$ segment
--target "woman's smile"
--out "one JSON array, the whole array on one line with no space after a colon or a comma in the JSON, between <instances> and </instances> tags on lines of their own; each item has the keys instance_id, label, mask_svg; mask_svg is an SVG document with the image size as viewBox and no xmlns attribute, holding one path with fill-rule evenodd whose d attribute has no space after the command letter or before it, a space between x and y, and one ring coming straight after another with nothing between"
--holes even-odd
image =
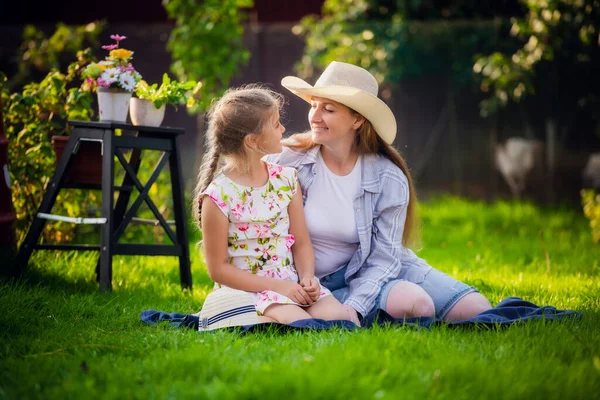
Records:
<instances>
[{"instance_id":1,"label":"woman's smile","mask_svg":"<svg viewBox=\"0 0 600 400\"><path fill-rule=\"evenodd\" d=\"M311 128L313 132L318 133L320 133L328 130L328 128L324 126L312 126Z\"/></svg>"}]
</instances>

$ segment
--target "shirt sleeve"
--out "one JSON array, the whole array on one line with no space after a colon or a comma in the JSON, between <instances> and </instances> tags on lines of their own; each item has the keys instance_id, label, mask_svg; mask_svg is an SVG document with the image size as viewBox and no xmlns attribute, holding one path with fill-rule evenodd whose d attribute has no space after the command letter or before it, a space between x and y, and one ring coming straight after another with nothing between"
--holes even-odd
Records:
<instances>
[{"instance_id":1,"label":"shirt sleeve","mask_svg":"<svg viewBox=\"0 0 600 400\"><path fill-rule=\"evenodd\" d=\"M297 168L299 167L298 163L303 159L307 152L302 150L297 150L284 146L281 152L276 154L271 154L263 156L262 160L266 162L271 164L275 164L285 166L289 166Z\"/></svg>"},{"instance_id":2,"label":"shirt sleeve","mask_svg":"<svg viewBox=\"0 0 600 400\"><path fill-rule=\"evenodd\" d=\"M283 149L284 149L281 153L271 154L266 155L262 157L262 160L268 163L273 164L280 164L280 162L283 156L285 150L285 146Z\"/></svg>"},{"instance_id":3,"label":"shirt sleeve","mask_svg":"<svg viewBox=\"0 0 600 400\"><path fill-rule=\"evenodd\" d=\"M402 173L401 179L388 180L382 179L382 190L375 208L371 239L371 248L368 257L357 273L349 280L349 295L345 302L365 317L376 305L375 302L383 286L391 280L396 279L399 275L402 267L401 260L403 250L402 239L404 231L404 225L406 221L409 196L408 181Z\"/></svg>"},{"instance_id":4,"label":"shirt sleeve","mask_svg":"<svg viewBox=\"0 0 600 400\"><path fill-rule=\"evenodd\" d=\"M215 184L214 180L201 194L201 201L205 201L206 198L210 198L218 207L221 212L227 217L229 218L229 202L228 200L229 196L225 192L223 186Z\"/></svg>"},{"instance_id":5,"label":"shirt sleeve","mask_svg":"<svg viewBox=\"0 0 600 400\"><path fill-rule=\"evenodd\" d=\"M298 176L297 171L295 168L291 168L290 167L291 171L290 177L291 175L290 181L291 195L293 196L297 193L299 183L298 182Z\"/></svg>"}]
</instances>

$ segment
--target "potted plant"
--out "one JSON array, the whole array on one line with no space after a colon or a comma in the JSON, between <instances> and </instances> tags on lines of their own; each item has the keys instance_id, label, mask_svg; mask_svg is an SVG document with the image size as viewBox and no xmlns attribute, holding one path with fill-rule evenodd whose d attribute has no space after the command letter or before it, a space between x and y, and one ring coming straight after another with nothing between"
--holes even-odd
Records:
<instances>
[{"instance_id":1,"label":"potted plant","mask_svg":"<svg viewBox=\"0 0 600 400\"><path fill-rule=\"evenodd\" d=\"M175 80L171 80L167 73L164 73L160 87L157 83L150 85L144 80L140 80L137 84L134 91L137 97L132 98L130 104L130 115L133 125L160 126L164 117L165 108L168 103L177 109L180 104L190 108L195 102L194 94L197 88L197 83L194 81L188 81L184 82Z\"/></svg>"},{"instance_id":2,"label":"potted plant","mask_svg":"<svg viewBox=\"0 0 600 400\"><path fill-rule=\"evenodd\" d=\"M82 74L96 90L98 97L99 119L101 121L126 122L130 99L137 84L143 77L136 71L131 62L134 51L119 47L121 41L127 38L116 34L109 37L114 40L117 44L105 45L101 47L110 52L103 61L90 63L85 69Z\"/></svg>"}]
</instances>

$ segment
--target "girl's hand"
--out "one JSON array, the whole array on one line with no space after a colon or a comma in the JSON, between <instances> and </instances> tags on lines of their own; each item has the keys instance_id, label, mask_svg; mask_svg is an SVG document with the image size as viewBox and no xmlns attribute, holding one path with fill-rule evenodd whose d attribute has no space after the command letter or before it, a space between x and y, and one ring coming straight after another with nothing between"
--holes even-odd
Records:
<instances>
[{"instance_id":1,"label":"girl's hand","mask_svg":"<svg viewBox=\"0 0 600 400\"><path fill-rule=\"evenodd\" d=\"M310 295L307 292L300 284L288 281L283 280L278 282L275 291L289 298L299 304L304 305L311 305L313 302Z\"/></svg>"},{"instance_id":2,"label":"girl's hand","mask_svg":"<svg viewBox=\"0 0 600 400\"><path fill-rule=\"evenodd\" d=\"M313 277L310 278L306 277L301 279L299 283L305 290L311 298L313 301L317 301L318 297L319 299L320 291L321 287L318 281Z\"/></svg>"}]
</instances>

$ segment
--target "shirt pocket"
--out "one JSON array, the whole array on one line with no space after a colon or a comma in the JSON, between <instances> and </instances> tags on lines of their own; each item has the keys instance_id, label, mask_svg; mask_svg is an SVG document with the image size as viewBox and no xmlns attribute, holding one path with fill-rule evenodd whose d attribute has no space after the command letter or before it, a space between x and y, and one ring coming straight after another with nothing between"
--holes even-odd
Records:
<instances>
[{"instance_id":1,"label":"shirt pocket","mask_svg":"<svg viewBox=\"0 0 600 400\"><path fill-rule=\"evenodd\" d=\"M427 274L431 268L431 267L426 268L422 266L413 264L409 264L407 265L403 265L402 271L400 275L400 279L402 279L412 283L419 284L423 283Z\"/></svg>"}]
</instances>

